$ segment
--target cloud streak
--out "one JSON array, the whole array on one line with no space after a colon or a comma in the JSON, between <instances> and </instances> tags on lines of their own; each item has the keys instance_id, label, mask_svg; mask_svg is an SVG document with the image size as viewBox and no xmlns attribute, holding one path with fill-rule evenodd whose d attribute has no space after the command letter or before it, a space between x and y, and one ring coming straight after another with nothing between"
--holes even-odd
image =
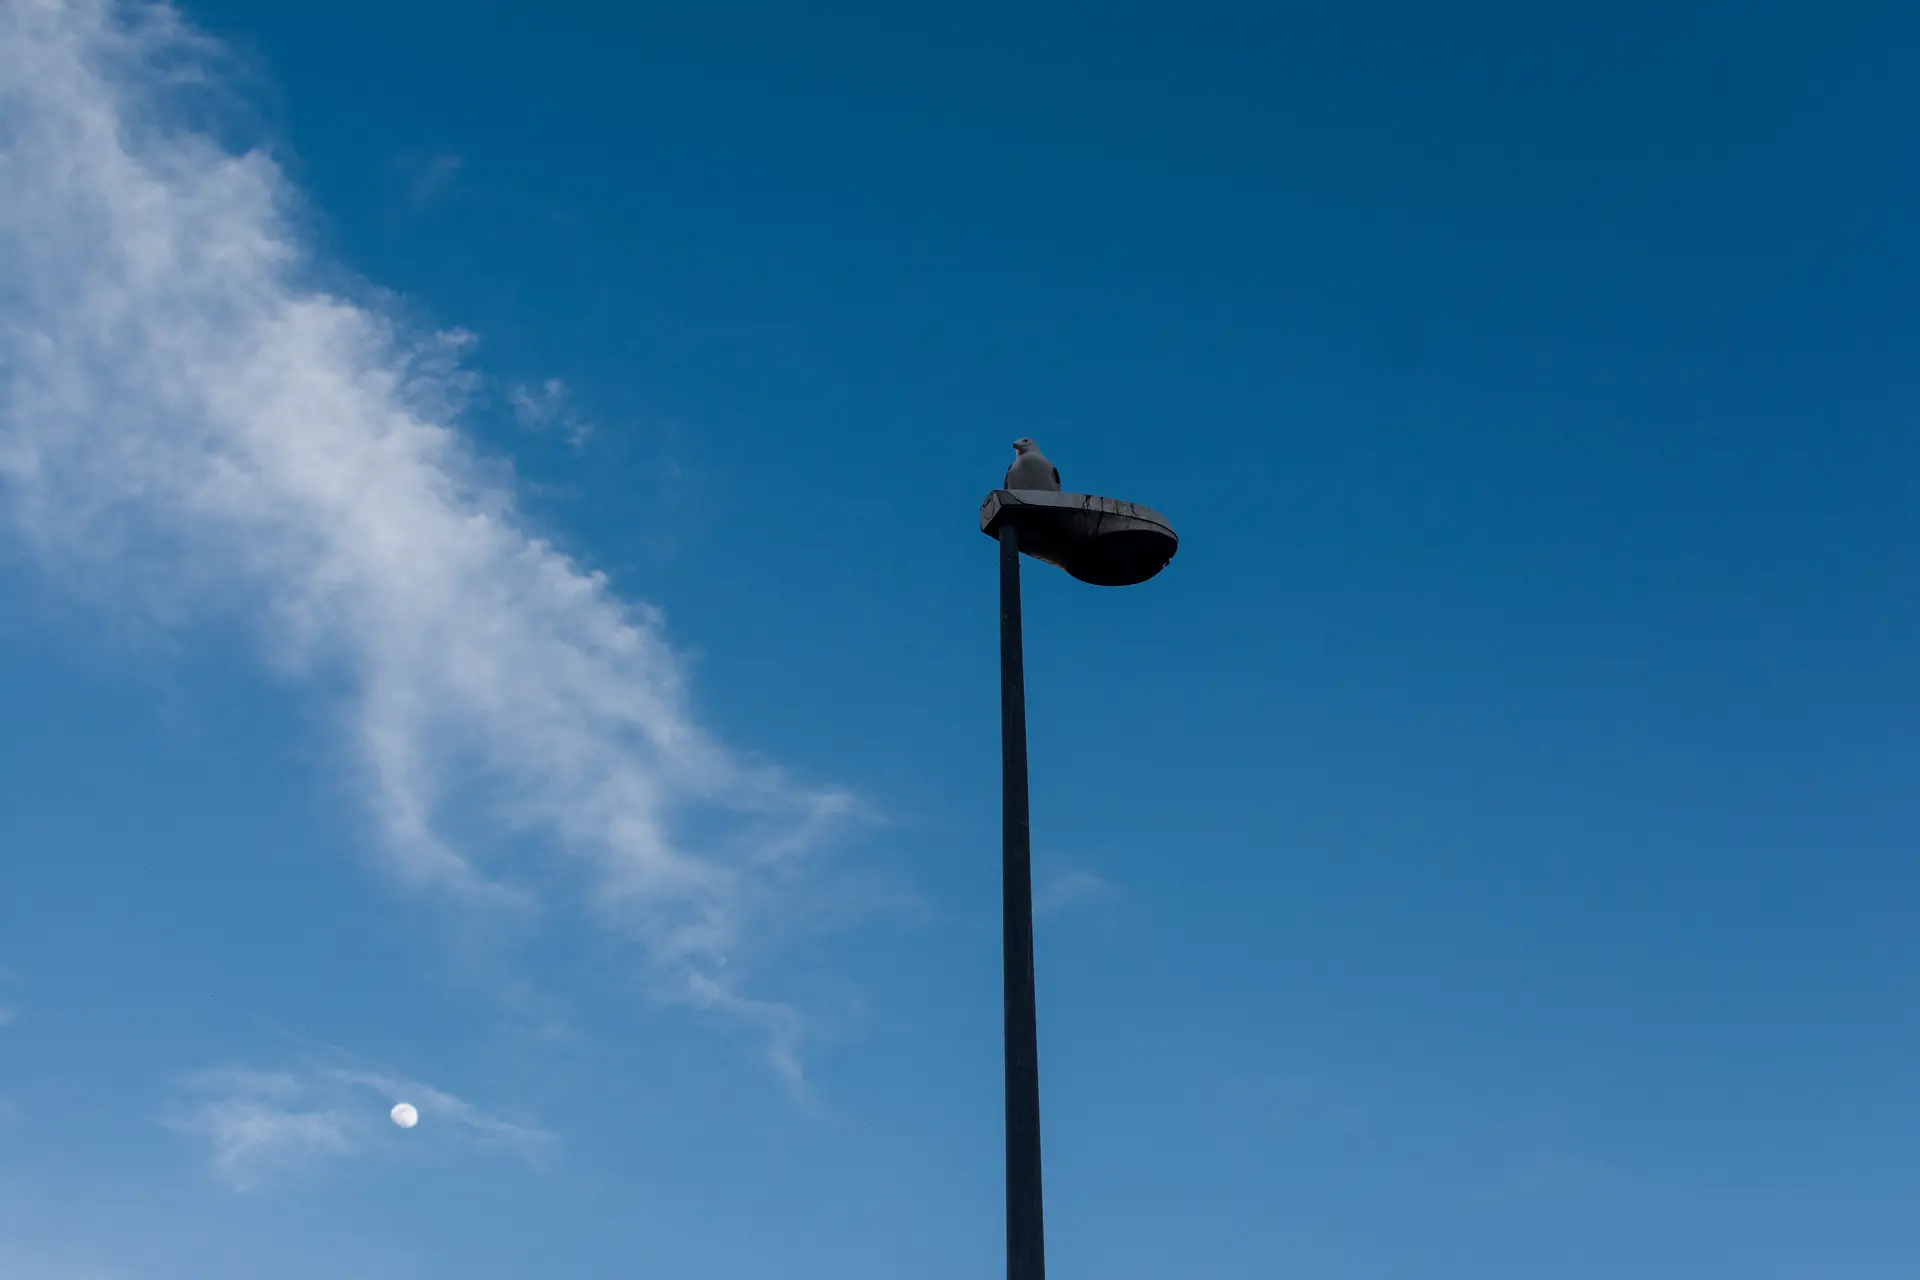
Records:
<instances>
[{"instance_id":1,"label":"cloud streak","mask_svg":"<svg viewBox=\"0 0 1920 1280\"><path fill-rule=\"evenodd\" d=\"M1040 880L1034 891L1034 906L1037 914L1043 916L1054 915L1074 907L1109 900L1118 892L1107 880L1088 870L1075 868L1054 867Z\"/></svg>"},{"instance_id":2,"label":"cloud streak","mask_svg":"<svg viewBox=\"0 0 1920 1280\"><path fill-rule=\"evenodd\" d=\"M214 1174L237 1193L261 1193L341 1161L397 1151L386 1113L395 1101L411 1102L421 1114L420 1141L443 1137L464 1146L503 1148L533 1160L556 1141L546 1131L501 1120L446 1092L384 1072L336 1067L265 1071L239 1067L196 1073L183 1083L187 1100L164 1120L167 1127L206 1146Z\"/></svg>"},{"instance_id":3,"label":"cloud streak","mask_svg":"<svg viewBox=\"0 0 1920 1280\"><path fill-rule=\"evenodd\" d=\"M439 153L424 158L417 155L402 156L398 163L408 185L408 202L413 212L420 212L454 183L465 166L462 157L448 153Z\"/></svg>"},{"instance_id":4,"label":"cloud streak","mask_svg":"<svg viewBox=\"0 0 1920 1280\"><path fill-rule=\"evenodd\" d=\"M559 431L570 446L576 449L583 448L593 428L577 414L572 403L572 394L565 382L557 378L548 378L536 388L515 384L508 389L507 399L516 421L522 428L532 431Z\"/></svg>"},{"instance_id":5,"label":"cloud streak","mask_svg":"<svg viewBox=\"0 0 1920 1280\"><path fill-rule=\"evenodd\" d=\"M584 883L599 918L632 937L676 999L758 1020L787 1054L787 1013L738 996L725 975L781 905L823 834L857 809L851 796L742 757L700 727L661 616L545 540L517 507L512 480L474 452L460 425L474 385L467 334L413 334L375 298L332 287L300 236L301 200L267 150L225 146L232 122L218 110L221 52L164 5L78 0L0 0L0 528L30 551L55 586L170 629L239 623L258 636L274 673L338 697L342 737L396 877L408 887L514 909L553 902L558 886ZM323 1151L339 1139L325 1119L236 1111L230 1143Z\"/></svg>"}]
</instances>

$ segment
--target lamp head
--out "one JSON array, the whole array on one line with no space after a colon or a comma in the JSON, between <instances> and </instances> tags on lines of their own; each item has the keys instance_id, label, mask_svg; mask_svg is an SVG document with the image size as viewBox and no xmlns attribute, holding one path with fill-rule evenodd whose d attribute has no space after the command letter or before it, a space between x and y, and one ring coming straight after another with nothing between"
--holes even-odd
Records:
<instances>
[{"instance_id":1,"label":"lamp head","mask_svg":"<svg viewBox=\"0 0 1920 1280\"><path fill-rule=\"evenodd\" d=\"M999 491L992 492L982 504L980 526L984 534L998 538L1003 527L1010 525L1017 531L1017 547L1022 554L1059 567L1080 581L1099 586L1133 585L1155 577L1174 556L1179 542L1166 517L1150 508L1094 495L1037 491Z\"/></svg>"}]
</instances>

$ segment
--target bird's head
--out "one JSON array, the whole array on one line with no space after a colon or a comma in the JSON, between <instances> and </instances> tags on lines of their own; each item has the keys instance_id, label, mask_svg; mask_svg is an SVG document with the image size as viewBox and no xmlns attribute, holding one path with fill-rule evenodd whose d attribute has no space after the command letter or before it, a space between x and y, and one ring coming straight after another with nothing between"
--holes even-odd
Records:
<instances>
[{"instance_id":1,"label":"bird's head","mask_svg":"<svg viewBox=\"0 0 1920 1280\"><path fill-rule=\"evenodd\" d=\"M1031 437L1023 437L1013 442L1012 446L1016 453L1022 455L1037 451L1037 446Z\"/></svg>"}]
</instances>

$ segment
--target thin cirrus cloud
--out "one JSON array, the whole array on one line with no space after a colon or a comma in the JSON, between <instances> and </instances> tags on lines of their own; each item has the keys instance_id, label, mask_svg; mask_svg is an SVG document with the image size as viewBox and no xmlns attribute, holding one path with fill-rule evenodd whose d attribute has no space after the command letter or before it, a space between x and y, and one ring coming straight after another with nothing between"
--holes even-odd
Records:
<instances>
[{"instance_id":1,"label":"thin cirrus cloud","mask_svg":"<svg viewBox=\"0 0 1920 1280\"><path fill-rule=\"evenodd\" d=\"M465 166L464 160L459 156L448 153L440 153L425 157L410 155L401 157L397 163L407 186L408 203L415 212L423 210L454 183Z\"/></svg>"},{"instance_id":2,"label":"thin cirrus cloud","mask_svg":"<svg viewBox=\"0 0 1920 1280\"><path fill-rule=\"evenodd\" d=\"M1036 913L1043 916L1057 914L1075 907L1105 901L1114 897L1117 891L1112 884L1095 873L1081 868L1055 867L1049 869L1036 886L1034 901Z\"/></svg>"},{"instance_id":3,"label":"thin cirrus cloud","mask_svg":"<svg viewBox=\"0 0 1920 1280\"><path fill-rule=\"evenodd\" d=\"M563 380L550 377L536 387L516 383L508 389L507 399L516 421L523 428L533 431L558 431L573 448L578 449L584 446L592 431L591 425L579 416L573 407L571 391Z\"/></svg>"},{"instance_id":4,"label":"thin cirrus cloud","mask_svg":"<svg viewBox=\"0 0 1920 1280\"><path fill-rule=\"evenodd\" d=\"M413 335L378 307L317 286L322 271L299 236L300 197L265 150L232 150L192 114L219 119L222 50L164 4L73 0L0 0L0 534L31 553L55 588L166 627L241 622L276 675L339 695L341 738L396 876L409 887L509 909L554 902L556 885L585 882L597 917L636 941L668 997L731 1013L764 1028L782 1074L797 1074L793 1013L737 990L738 953L772 930L810 882L806 852L858 808L851 795L746 759L705 733L690 709L681 661L653 608L621 596L530 528L509 483L471 449L460 423L476 379L463 367L466 334ZM324 1120L261 1121L285 1148L325 1150L339 1139Z\"/></svg>"},{"instance_id":5,"label":"thin cirrus cloud","mask_svg":"<svg viewBox=\"0 0 1920 1280\"><path fill-rule=\"evenodd\" d=\"M421 1132L407 1141L450 1141L463 1147L502 1150L534 1162L556 1142L550 1132L497 1118L444 1091L385 1072L333 1066L307 1066L267 1071L236 1067L197 1073L183 1081L182 1099L164 1121L170 1129L205 1146L214 1175L237 1193L264 1193L337 1162L399 1152L386 1113L395 1102L408 1101L419 1111Z\"/></svg>"}]
</instances>

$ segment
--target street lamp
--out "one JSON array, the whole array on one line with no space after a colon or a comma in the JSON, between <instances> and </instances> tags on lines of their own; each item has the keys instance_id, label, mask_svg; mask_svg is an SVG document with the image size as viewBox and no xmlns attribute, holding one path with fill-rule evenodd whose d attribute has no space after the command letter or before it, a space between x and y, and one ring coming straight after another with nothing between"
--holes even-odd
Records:
<instances>
[{"instance_id":1,"label":"street lamp","mask_svg":"<svg viewBox=\"0 0 1920 1280\"><path fill-rule=\"evenodd\" d=\"M1155 576L1175 555L1178 540L1165 517L1147 507L1091 495L1034 490L999 490L989 495L981 507L980 528L999 542L1002 735L1003 755L1003 955L1006 1122L1007 1280L1045 1280L1030 843L1019 556L1022 552L1062 569L1080 581L1106 586L1133 585Z\"/></svg>"}]
</instances>

